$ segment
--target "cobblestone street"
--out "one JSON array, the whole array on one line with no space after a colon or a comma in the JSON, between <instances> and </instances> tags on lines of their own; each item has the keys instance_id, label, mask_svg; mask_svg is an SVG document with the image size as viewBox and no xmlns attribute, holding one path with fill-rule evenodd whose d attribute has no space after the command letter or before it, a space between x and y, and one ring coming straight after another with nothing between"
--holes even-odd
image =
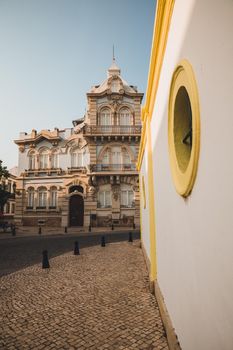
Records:
<instances>
[{"instance_id":1,"label":"cobblestone street","mask_svg":"<svg viewBox=\"0 0 233 350\"><path fill-rule=\"evenodd\" d=\"M141 249L139 247L139 241L134 241L133 245L127 242L108 244L105 248L98 246L81 249L79 256L74 256L72 252L50 259L50 269L41 270L41 264L34 265L0 278L0 349L39 349L66 349L119 350L168 349L167 343L155 298L150 292L148 276Z\"/></svg>"}]
</instances>

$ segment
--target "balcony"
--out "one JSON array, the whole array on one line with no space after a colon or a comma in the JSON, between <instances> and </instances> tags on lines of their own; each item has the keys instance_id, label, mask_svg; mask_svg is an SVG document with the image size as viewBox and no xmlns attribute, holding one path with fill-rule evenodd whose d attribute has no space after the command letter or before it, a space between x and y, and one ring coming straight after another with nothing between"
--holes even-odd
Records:
<instances>
[{"instance_id":1,"label":"balcony","mask_svg":"<svg viewBox=\"0 0 233 350\"><path fill-rule=\"evenodd\" d=\"M121 171L125 172L132 171L136 171L136 165L134 164L96 164L91 166L91 171L94 172L116 172Z\"/></svg>"},{"instance_id":2,"label":"balcony","mask_svg":"<svg viewBox=\"0 0 233 350\"><path fill-rule=\"evenodd\" d=\"M36 168L38 169L25 169L24 175L27 177L44 176L48 176L61 175L62 173L62 169L60 168L46 168L44 169L40 168Z\"/></svg>"},{"instance_id":3,"label":"balcony","mask_svg":"<svg viewBox=\"0 0 233 350\"><path fill-rule=\"evenodd\" d=\"M68 167L67 169L67 173L69 174L77 172L84 173L86 173L87 169L86 170L86 166L71 166L73 167Z\"/></svg>"},{"instance_id":4,"label":"balcony","mask_svg":"<svg viewBox=\"0 0 233 350\"><path fill-rule=\"evenodd\" d=\"M141 134L141 126L130 126L110 125L106 126L102 125L90 126L86 125L84 129L84 134L88 136L88 135L93 136L104 136L102 135L109 136L113 135L116 136L120 136L124 135L129 136L140 136Z\"/></svg>"}]
</instances>

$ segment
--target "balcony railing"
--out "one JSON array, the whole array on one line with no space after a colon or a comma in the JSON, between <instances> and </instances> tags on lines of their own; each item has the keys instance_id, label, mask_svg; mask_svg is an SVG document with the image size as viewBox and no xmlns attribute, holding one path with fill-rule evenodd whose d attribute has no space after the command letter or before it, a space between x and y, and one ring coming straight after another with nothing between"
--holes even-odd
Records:
<instances>
[{"instance_id":1,"label":"balcony railing","mask_svg":"<svg viewBox=\"0 0 233 350\"><path fill-rule=\"evenodd\" d=\"M86 125L84 129L84 134L89 135L140 135L141 133L141 126L129 126L111 125L105 126L101 125L91 126Z\"/></svg>"},{"instance_id":2,"label":"balcony railing","mask_svg":"<svg viewBox=\"0 0 233 350\"><path fill-rule=\"evenodd\" d=\"M91 171L94 172L101 172L108 171L106 172L113 171L136 171L136 165L134 164L96 164L91 166Z\"/></svg>"}]
</instances>

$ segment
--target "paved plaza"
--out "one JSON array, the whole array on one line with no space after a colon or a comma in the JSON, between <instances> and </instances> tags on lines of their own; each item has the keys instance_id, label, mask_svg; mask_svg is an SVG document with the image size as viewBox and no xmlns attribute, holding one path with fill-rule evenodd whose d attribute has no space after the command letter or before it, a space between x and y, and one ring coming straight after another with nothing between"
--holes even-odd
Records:
<instances>
[{"instance_id":1,"label":"paved plaza","mask_svg":"<svg viewBox=\"0 0 233 350\"><path fill-rule=\"evenodd\" d=\"M139 241L132 243L124 242L108 244L103 249L100 245L81 249L81 255L75 256L72 251L56 257L50 260L50 269L42 269L40 264L33 265L19 271L0 277L0 349L31 349L40 350L44 349L111 350L145 350L169 349L167 343L156 300L149 290L149 280Z\"/></svg>"}]
</instances>

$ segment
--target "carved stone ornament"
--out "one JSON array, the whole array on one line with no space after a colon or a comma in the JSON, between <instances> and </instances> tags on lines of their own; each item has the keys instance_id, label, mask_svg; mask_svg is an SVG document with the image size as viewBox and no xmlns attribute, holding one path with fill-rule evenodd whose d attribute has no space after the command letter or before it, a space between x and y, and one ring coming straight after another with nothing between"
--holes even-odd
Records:
<instances>
[{"instance_id":1,"label":"carved stone ornament","mask_svg":"<svg viewBox=\"0 0 233 350\"><path fill-rule=\"evenodd\" d=\"M119 186L112 186L113 196L114 200L117 201L119 196Z\"/></svg>"},{"instance_id":2,"label":"carved stone ornament","mask_svg":"<svg viewBox=\"0 0 233 350\"><path fill-rule=\"evenodd\" d=\"M96 192L96 190L94 186L90 186L88 189L88 193L91 193L89 194L94 195Z\"/></svg>"},{"instance_id":3,"label":"carved stone ornament","mask_svg":"<svg viewBox=\"0 0 233 350\"><path fill-rule=\"evenodd\" d=\"M19 145L19 150L22 154L25 150L25 146L23 145L22 145L20 147Z\"/></svg>"}]
</instances>

